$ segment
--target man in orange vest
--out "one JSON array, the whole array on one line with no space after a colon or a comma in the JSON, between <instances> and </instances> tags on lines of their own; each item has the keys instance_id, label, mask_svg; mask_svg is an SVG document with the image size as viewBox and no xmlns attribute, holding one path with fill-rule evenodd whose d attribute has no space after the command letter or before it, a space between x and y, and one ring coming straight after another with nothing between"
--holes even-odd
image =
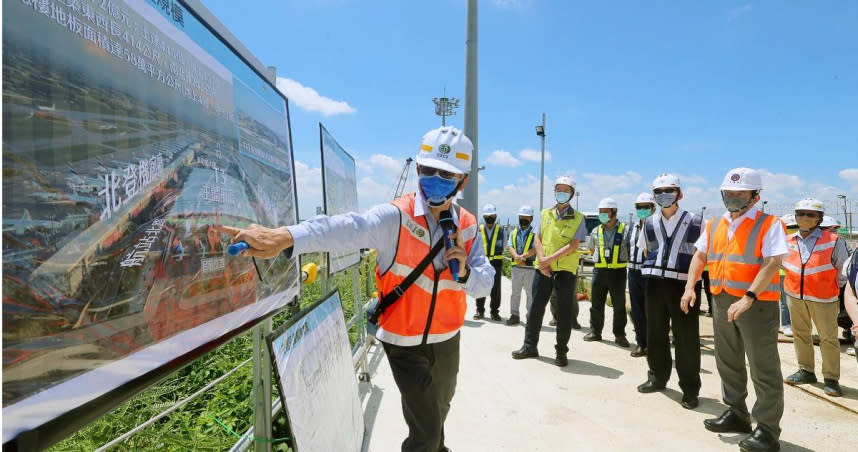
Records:
<instances>
[{"instance_id":1,"label":"man in orange vest","mask_svg":"<svg viewBox=\"0 0 858 452\"><path fill-rule=\"evenodd\" d=\"M244 241L252 247L243 255L270 258L284 251L288 256L321 251L337 252L361 248L377 248L376 277L380 300L384 294L401 292L400 286L443 237L444 233L439 220L449 213L457 228L454 245L436 256L420 275L379 317L376 338L382 343L401 395L402 407L409 434L402 444L402 451L445 451L444 424L456 386L459 363L459 340L466 310L466 294L476 298L488 296L494 280L494 270L486 257L478 232L477 220L473 214L453 204L454 197L467 183L473 148L469 139L455 127L442 127L425 133L416 158L419 192L406 194L389 204L377 206L362 214L352 213L328 217L315 217L298 225L273 229L252 225L246 229L220 227L237 241ZM458 262L458 273L454 275L450 268L454 260Z\"/></svg>"},{"instance_id":2,"label":"man in orange vest","mask_svg":"<svg viewBox=\"0 0 858 452\"><path fill-rule=\"evenodd\" d=\"M794 346L800 370L786 378L786 383L793 385L817 382L812 337L812 323L819 333L825 394L836 397L843 396L839 385L840 367L840 347L838 337L839 288L838 277L849 256L844 241L838 239L838 235L819 229L824 213L824 202L813 198L804 198L796 204L795 215L800 231L787 236L789 254L782 264L785 271L784 290L787 296L794 337Z\"/></svg>"},{"instance_id":3,"label":"man in orange vest","mask_svg":"<svg viewBox=\"0 0 858 452\"><path fill-rule=\"evenodd\" d=\"M784 407L783 383L777 344L780 299L778 270L787 251L784 227L778 218L759 211L756 206L760 199L762 179L758 171L748 168L737 168L727 172L721 186L721 196L727 211L722 217L711 219L695 245L696 250L683 296L681 309L687 313L696 301L694 286L708 263L714 300L713 314L716 364L722 380L723 401L730 407L720 417L703 421L706 429L716 432L751 433L751 414L758 423L752 434L738 443L742 451L779 451L780 422ZM746 405L747 387L746 354L757 399L750 414Z\"/></svg>"}]
</instances>

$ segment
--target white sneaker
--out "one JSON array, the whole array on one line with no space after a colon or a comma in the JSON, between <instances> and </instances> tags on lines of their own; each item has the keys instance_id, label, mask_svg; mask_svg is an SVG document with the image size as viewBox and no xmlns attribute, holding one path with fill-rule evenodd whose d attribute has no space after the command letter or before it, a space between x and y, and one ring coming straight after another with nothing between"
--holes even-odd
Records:
<instances>
[{"instance_id":1,"label":"white sneaker","mask_svg":"<svg viewBox=\"0 0 858 452\"><path fill-rule=\"evenodd\" d=\"M792 329L790 325L787 325L783 327L783 334L787 337L793 337L793 333Z\"/></svg>"},{"instance_id":2,"label":"white sneaker","mask_svg":"<svg viewBox=\"0 0 858 452\"><path fill-rule=\"evenodd\" d=\"M846 353L850 356L855 356L856 354L856 348L854 347L847 347Z\"/></svg>"}]
</instances>

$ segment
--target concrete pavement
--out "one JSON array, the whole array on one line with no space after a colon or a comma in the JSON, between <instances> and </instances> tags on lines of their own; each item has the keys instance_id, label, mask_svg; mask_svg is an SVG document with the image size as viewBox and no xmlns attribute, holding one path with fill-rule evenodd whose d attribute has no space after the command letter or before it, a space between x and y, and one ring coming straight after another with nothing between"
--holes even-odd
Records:
<instances>
[{"instance_id":1,"label":"concrete pavement","mask_svg":"<svg viewBox=\"0 0 858 452\"><path fill-rule=\"evenodd\" d=\"M455 451L551 451L678 450L709 451L738 450L737 444L745 435L712 433L704 429L702 420L722 414L726 408L720 400L720 384L712 349L711 318L701 316L702 360L700 407L690 411L679 406L681 394L674 374L663 393L639 394L635 387L646 380L646 358L631 358L628 351L610 342L586 343L582 341L589 321L589 303L582 303L579 321L586 329L572 332L568 368L559 368L553 365L554 328L547 326L550 314L546 316L539 346L540 358L514 361L509 354L523 343L523 325L509 327L500 322L466 320L461 339L461 360L457 391L446 424L446 445ZM855 451L858 438L858 365L854 357L841 353L843 398L833 399L822 394L821 384L814 387L785 387L785 409L781 441L783 451ZM399 395L381 348L377 346L371 349L372 381L360 384L367 428L366 450L374 451L396 451L408 432L401 412ZM779 348L784 377L797 369L792 343L781 343ZM510 281L503 277L501 313L504 318L508 317ZM468 320L474 314L473 300L469 299ZM749 407L754 402L753 388L750 384ZM632 324L628 322L628 337L633 340Z\"/></svg>"}]
</instances>

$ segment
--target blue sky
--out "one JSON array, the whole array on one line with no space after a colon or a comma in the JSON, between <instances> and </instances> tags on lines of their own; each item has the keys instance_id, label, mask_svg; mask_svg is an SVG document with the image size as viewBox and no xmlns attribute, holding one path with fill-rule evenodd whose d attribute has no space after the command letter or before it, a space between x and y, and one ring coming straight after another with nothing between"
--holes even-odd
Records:
<instances>
[{"instance_id":1,"label":"blue sky","mask_svg":"<svg viewBox=\"0 0 858 452\"><path fill-rule=\"evenodd\" d=\"M764 1L665 2L657 1L578 2L526 0L482 0L479 12L479 159L486 168L480 175L480 204L495 202L501 218L512 217L520 204L539 205L539 142L533 127L547 113L546 205L551 203L553 178L571 174L579 183L581 210L594 210L599 198L612 195L629 213L635 196L661 172L679 173L685 192L683 208L713 212L721 206L717 187L728 168L746 166L764 170L765 198L776 213L785 213L797 199L813 194L833 206L839 193L858 201L858 36L856 2L819 3ZM415 155L422 133L441 124L430 101L443 93L464 99L465 0L408 1L292 0L246 2L203 0L207 7L265 64L278 67L278 85L290 99L301 217L307 217L322 203L318 124L320 120L357 161L361 208L390 200L405 158ZM449 122L461 128L463 110Z\"/></svg>"}]
</instances>

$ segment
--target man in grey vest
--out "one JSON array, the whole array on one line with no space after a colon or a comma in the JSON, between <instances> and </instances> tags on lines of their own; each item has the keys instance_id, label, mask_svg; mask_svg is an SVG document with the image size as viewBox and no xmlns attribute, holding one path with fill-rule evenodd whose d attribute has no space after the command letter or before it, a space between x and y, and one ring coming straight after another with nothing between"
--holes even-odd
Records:
<instances>
[{"instance_id":1,"label":"man in grey vest","mask_svg":"<svg viewBox=\"0 0 858 452\"><path fill-rule=\"evenodd\" d=\"M701 385L700 372L699 306L694 306L689 313L682 312L681 303L691 262L695 252L694 245L701 233L702 217L681 209L677 202L683 198L679 178L671 174L662 174L655 179L652 185L656 202L661 208L659 213L648 218L645 222L641 245L646 250L641 272L646 281L645 296L646 300L648 380L637 388L640 393L650 393L664 389L671 374L672 362L668 332L671 327L675 343L676 369L682 394L681 407L694 410L699 404L698 396Z\"/></svg>"}]
</instances>

